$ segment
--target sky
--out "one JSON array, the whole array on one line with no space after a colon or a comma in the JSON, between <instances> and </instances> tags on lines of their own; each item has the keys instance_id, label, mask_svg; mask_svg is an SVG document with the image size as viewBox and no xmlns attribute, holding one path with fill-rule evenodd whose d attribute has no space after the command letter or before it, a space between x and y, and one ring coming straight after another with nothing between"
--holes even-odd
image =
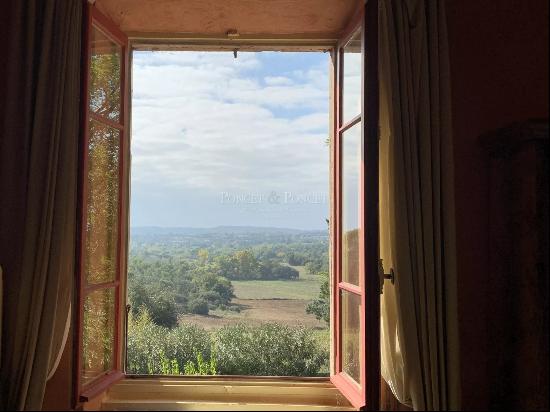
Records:
<instances>
[{"instance_id":1,"label":"sky","mask_svg":"<svg viewBox=\"0 0 550 412\"><path fill-rule=\"evenodd\" d=\"M231 52L133 52L132 115L131 226L189 227L244 226L261 226L303 229L326 229L329 215L328 183L329 179L329 149L326 143L329 133L329 55L322 53L281 53L273 52L251 53L240 52L236 60Z\"/></svg>"}]
</instances>

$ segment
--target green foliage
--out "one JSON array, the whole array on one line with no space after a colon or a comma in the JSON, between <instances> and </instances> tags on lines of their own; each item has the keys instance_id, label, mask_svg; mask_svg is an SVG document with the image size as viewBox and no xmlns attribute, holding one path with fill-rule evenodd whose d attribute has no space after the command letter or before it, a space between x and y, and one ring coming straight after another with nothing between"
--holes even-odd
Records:
<instances>
[{"instance_id":1,"label":"green foliage","mask_svg":"<svg viewBox=\"0 0 550 412\"><path fill-rule=\"evenodd\" d=\"M221 327L214 335L214 345L218 360L218 372L223 375L285 376L316 376L321 368L328 362L328 348L323 348L319 346L312 330L301 327L294 327L273 323L268 323L258 326L251 326L243 324Z\"/></svg>"},{"instance_id":2,"label":"green foliage","mask_svg":"<svg viewBox=\"0 0 550 412\"><path fill-rule=\"evenodd\" d=\"M317 274L323 271L328 271L328 259L327 261L321 260L311 260L313 261L308 261L305 265L306 270L312 275Z\"/></svg>"},{"instance_id":3,"label":"green foliage","mask_svg":"<svg viewBox=\"0 0 550 412\"><path fill-rule=\"evenodd\" d=\"M161 351L159 355L162 373L162 374L167 375L179 375L180 373L179 365L176 359L171 360L167 358L162 350Z\"/></svg>"},{"instance_id":4,"label":"green foliage","mask_svg":"<svg viewBox=\"0 0 550 412\"><path fill-rule=\"evenodd\" d=\"M298 376L314 376L327 374L329 357L328 346L319 339L316 331L301 327L293 327L274 323L252 326L242 324L224 327L216 331L209 332L197 326L191 325L181 325L176 328L170 329L156 325L145 310L136 318L130 315L128 333L128 372L133 374L198 375L217 375Z\"/></svg>"},{"instance_id":5,"label":"green foliage","mask_svg":"<svg viewBox=\"0 0 550 412\"><path fill-rule=\"evenodd\" d=\"M266 257L260 260L253 254L251 250L239 250L233 254L217 256L215 260L215 265L219 275L232 280L256 280L295 279L299 278L299 272L287 265L282 264L276 260Z\"/></svg>"},{"instance_id":6,"label":"green foliage","mask_svg":"<svg viewBox=\"0 0 550 412\"><path fill-rule=\"evenodd\" d=\"M136 317L129 315L128 334L128 344L127 348L128 362L127 367L129 373L138 374L180 374L183 370L188 361L194 361L200 353L203 359L210 359L211 346L209 333L201 328L193 325L181 325L176 328L170 329L155 324L146 309Z\"/></svg>"},{"instance_id":7,"label":"green foliage","mask_svg":"<svg viewBox=\"0 0 550 412\"><path fill-rule=\"evenodd\" d=\"M309 303L306 309L307 314L312 314L319 320L324 320L328 324L330 321L330 296L329 279L328 272L322 272L318 275L323 277L323 281L321 285L319 294L318 298Z\"/></svg>"},{"instance_id":8,"label":"green foliage","mask_svg":"<svg viewBox=\"0 0 550 412\"><path fill-rule=\"evenodd\" d=\"M138 284L131 288L129 292L129 298L131 303L133 314L136 315L142 310L146 310L154 323L161 326L171 328L177 326L177 310L174 298L170 293L166 293L163 289L155 285L148 288Z\"/></svg>"},{"instance_id":9,"label":"green foliage","mask_svg":"<svg viewBox=\"0 0 550 412\"><path fill-rule=\"evenodd\" d=\"M188 311L193 314L204 315L208 315L209 313L209 308L208 303L206 300L202 300L198 298L195 298L189 302L187 306Z\"/></svg>"},{"instance_id":10,"label":"green foliage","mask_svg":"<svg viewBox=\"0 0 550 412\"><path fill-rule=\"evenodd\" d=\"M131 257L128 274L129 286L129 299L133 315L137 316L144 307L151 316L152 321L158 325L171 328L177 326L177 317L179 313L209 314L210 308L227 307L234 296L233 287L230 281L218 275L216 267L208 263L202 265L184 260L167 258L146 260L140 257Z\"/></svg>"},{"instance_id":11,"label":"green foliage","mask_svg":"<svg viewBox=\"0 0 550 412\"><path fill-rule=\"evenodd\" d=\"M276 324L227 326L215 331L207 331L197 326L178 324L178 315L188 313L204 315L215 309L238 311L239 307L231 303L234 296L233 280L262 283L266 281L279 282L294 290L300 282L286 282L300 278L300 273L290 265L298 263L306 266L310 275L302 273L300 281L328 270L328 246L326 233L320 231L303 233L271 232L237 233L205 232L201 234L178 235L168 228L165 233L150 232L140 236L132 235L128 274L129 301L132 307L128 328L128 372L136 374L153 374L194 375L219 374L311 376L326 375L328 370L328 344L318 339L319 331ZM308 312L328 321L328 275L324 273L319 276L327 276L318 299L311 303ZM257 286L265 290L265 285Z\"/></svg>"},{"instance_id":12,"label":"green foliage","mask_svg":"<svg viewBox=\"0 0 550 412\"><path fill-rule=\"evenodd\" d=\"M308 257L307 255L303 253L289 252L287 255L287 261L289 265L294 266L301 266L305 265L308 261Z\"/></svg>"},{"instance_id":13,"label":"green foliage","mask_svg":"<svg viewBox=\"0 0 550 412\"><path fill-rule=\"evenodd\" d=\"M260 272L262 280L274 280L278 279L285 280L291 280L299 278L299 272L295 269L291 267L286 265L282 265L272 260L269 260L262 262Z\"/></svg>"},{"instance_id":14,"label":"green foliage","mask_svg":"<svg viewBox=\"0 0 550 412\"><path fill-rule=\"evenodd\" d=\"M188 361L185 366L184 375L217 375L216 365L217 365L215 354L211 357L209 362L205 361L201 353L197 354L197 360L196 367L194 361Z\"/></svg>"}]
</instances>

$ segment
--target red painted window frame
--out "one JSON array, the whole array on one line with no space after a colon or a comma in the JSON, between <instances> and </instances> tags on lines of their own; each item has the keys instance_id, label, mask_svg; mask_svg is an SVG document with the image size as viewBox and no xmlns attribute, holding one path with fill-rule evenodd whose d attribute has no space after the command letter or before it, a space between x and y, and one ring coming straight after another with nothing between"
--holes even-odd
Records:
<instances>
[{"instance_id":1,"label":"red painted window frame","mask_svg":"<svg viewBox=\"0 0 550 412\"><path fill-rule=\"evenodd\" d=\"M82 47L81 133L79 149L80 153L78 208L79 227L77 251L76 301L78 306L76 312L76 327L74 342L76 348L74 362L75 404L88 401L102 392L110 385L123 377L123 361L120 349L123 330L123 323L121 302L125 294L121 280L123 265L123 235L126 223L125 216L126 209L124 192L125 182L125 153L128 143L128 104L127 100L128 78L128 38L115 24L102 14L92 5L86 2L84 9ZM87 183L88 161L89 126L90 119L120 131L119 152L118 230L117 251L117 268L115 281L94 285L87 285L85 277L85 257L87 210ZM83 330L84 302L87 295L101 289L115 289L115 321L113 343L113 368L84 386L82 379ZM89 108L89 82L91 55L91 36L92 28L97 28L111 40L121 47L121 68L120 116L117 122L91 112Z\"/></svg>"},{"instance_id":2,"label":"red painted window frame","mask_svg":"<svg viewBox=\"0 0 550 412\"><path fill-rule=\"evenodd\" d=\"M334 202L333 219L334 223L332 241L333 304L331 311L333 329L334 361L331 381L356 408L367 410L378 410L380 389L380 305L378 265L379 259L379 218L378 201L379 155L378 150L379 128L378 39L378 0L368 0L343 33L334 53L335 71L335 97L334 101L335 123L333 152L334 166L332 171L334 185L333 190ZM360 286L355 286L342 282L341 257L342 198L341 183L341 149L343 133L358 124L362 125L362 142L363 152L361 157L360 230L359 248L360 252ZM340 290L345 290L361 297L361 305L362 311L360 320L361 364L359 385L342 370ZM342 107L343 91L343 49L356 31L362 27L362 109L361 114L344 124Z\"/></svg>"},{"instance_id":3,"label":"red painted window frame","mask_svg":"<svg viewBox=\"0 0 550 412\"><path fill-rule=\"evenodd\" d=\"M126 209L124 191L126 180L124 159L128 143L128 112L129 50L127 36L92 5L86 4L83 32L82 87L82 132L80 148L79 197L78 205L80 224L77 257L77 300L75 344L75 399L79 402L85 402L99 394L124 375L121 347L124 330L121 304L125 293L125 284L121 278L123 267L123 247L126 219ZM378 0L366 0L365 5L342 35L334 55L336 69L334 109L335 113L335 135L333 176L335 205L332 216L334 223L332 241L333 304L331 311L335 360L335 372L330 379L357 409L379 410L380 376L380 323L378 263L378 100ZM117 276L114 282L86 288L84 276L84 254L86 215L86 194L88 126L91 117L107 125L121 130L119 185L119 224ZM362 203L360 253L362 263L360 287L341 283L341 249L341 213L340 156L341 134L361 121L364 149L361 173L362 189L360 195ZM90 291L108 287L115 288L115 309L114 368L83 387L81 376L82 362L83 314L84 298ZM91 54L90 33L93 26L97 27L112 40L121 46L122 53L121 72L121 120L119 124L89 112L89 70ZM347 290L361 295L363 312L361 319L361 387L359 388L341 371L339 289ZM360 25L363 26L362 53L363 59L362 114L342 125L342 66L341 50Z\"/></svg>"}]
</instances>

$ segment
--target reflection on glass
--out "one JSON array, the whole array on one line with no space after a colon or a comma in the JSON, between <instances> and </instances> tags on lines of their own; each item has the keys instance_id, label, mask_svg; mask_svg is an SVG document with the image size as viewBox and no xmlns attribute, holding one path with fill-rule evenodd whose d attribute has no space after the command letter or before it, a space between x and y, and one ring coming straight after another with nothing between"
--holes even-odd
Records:
<instances>
[{"instance_id":1,"label":"reflection on glass","mask_svg":"<svg viewBox=\"0 0 550 412\"><path fill-rule=\"evenodd\" d=\"M91 120L89 132L88 177L86 188L87 194L87 215L85 261L85 268L86 280L89 285L114 281L116 277L117 265L118 233L119 179L119 166L120 162L119 149L120 131Z\"/></svg>"},{"instance_id":2,"label":"reflection on glass","mask_svg":"<svg viewBox=\"0 0 550 412\"><path fill-rule=\"evenodd\" d=\"M342 134L342 175L341 179L342 193L342 281L350 283L359 286L359 240L360 192L361 138L361 122Z\"/></svg>"},{"instance_id":3,"label":"reflection on glass","mask_svg":"<svg viewBox=\"0 0 550 412\"><path fill-rule=\"evenodd\" d=\"M341 330L342 352L342 370L346 373L358 383L360 384L361 357L360 327L361 298L360 296L341 289L341 320L342 326Z\"/></svg>"},{"instance_id":4,"label":"reflection on glass","mask_svg":"<svg viewBox=\"0 0 550 412\"><path fill-rule=\"evenodd\" d=\"M361 97L362 63L361 44L362 30L360 27L352 37L343 50L343 99L342 103L343 107L343 121L342 126L350 121L355 117L361 113Z\"/></svg>"},{"instance_id":5,"label":"reflection on glass","mask_svg":"<svg viewBox=\"0 0 550 412\"><path fill-rule=\"evenodd\" d=\"M83 384L86 384L95 378L114 368L114 362L113 355L114 351L115 311L115 288L95 290L87 296L84 303L82 367L82 376Z\"/></svg>"},{"instance_id":6,"label":"reflection on glass","mask_svg":"<svg viewBox=\"0 0 550 412\"><path fill-rule=\"evenodd\" d=\"M121 47L112 41L96 27L93 27L91 34L90 91L90 110L95 113L117 122L120 120L121 100L120 92L121 86Z\"/></svg>"}]
</instances>

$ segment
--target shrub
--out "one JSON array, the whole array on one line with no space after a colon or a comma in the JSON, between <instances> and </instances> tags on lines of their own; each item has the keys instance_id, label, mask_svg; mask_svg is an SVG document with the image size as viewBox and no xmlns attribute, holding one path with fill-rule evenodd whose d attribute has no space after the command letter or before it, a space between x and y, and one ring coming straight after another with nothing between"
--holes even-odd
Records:
<instances>
[{"instance_id":1,"label":"shrub","mask_svg":"<svg viewBox=\"0 0 550 412\"><path fill-rule=\"evenodd\" d=\"M214 356L211 357L209 362L205 361L201 353L197 354L197 367L193 361L188 361L185 366L184 375L216 375L217 371L216 366L217 366L216 357Z\"/></svg>"},{"instance_id":2,"label":"shrub","mask_svg":"<svg viewBox=\"0 0 550 412\"><path fill-rule=\"evenodd\" d=\"M327 374L329 360L328 339L320 339L319 332L301 327L293 327L274 323L255 326L242 324L224 327L216 331L209 332L202 328L194 325L182 324L175 328L169 329L155 324L146 309L136 317L130 315L129 319L127 352L128 360L127 368L129 373L137 374L208 375L220 374L228 375L287 376L318 376Z\"/></svg>"},{"instance_id":3,"label":"shrub","mask_svg":"<svg viewBox=\"0 0 550 412\"><path fill-rule=\"evenodd\" d=\"M181 325L173 329L169 329L155 324L146 309L136 317L129 315L127 352L128 362L127 367L129 373L138 374L178 374L182 373L186 364L190 361L196 360L199 353L205 359L210 359L211 345L209 333L203 329L194 325Z\"/></svg>"},{"instance_id":4,"label":"shrub","mask_svg":"<svg viewBox=\"0 0 550 412\"><path fill-rule=\"evenodd\" d=\"M285 376L316 376L325 363L328 363L328 348L320 347L314 335L312 330L301 327L292 327L275 323L271 323L258 326L250 326L243 324L223 327L214 333L214 346L218 364L218 373L225 375Z\"/></svg>"},{"instance_id":5,"label":"shrub","mask_svg":"<svg viewBox=\"0 0 550 412\"><path fill-rule=\"evenodd\" d=\"M168 293L164 292L158 288L147 288L140 285L136 285L129 289L129 296L134 316L138 315L141 310L146 309L149 314L152 321L160 326L171 328L177 326L177 310L174 298Z\"/></svg>"},{"instance_id":6,"label":"shrub","mask_svg":"<svg viewBox=\"0 0 550 412\"><path fill-rule=\"evenodd\" d=\"M189 302L187 306L188 310L188 312L195 314L202 315L208 315L209 313L209 309L208 302L199 298L195 298Z\"/></svg>"},{"instance_id":7,"label":"shrub","mask_svg":"<svg viewBox=\"0 0 550 412\"><path fill-rule=\"evenodd\" d=\"M323 277L318 298L310 302L306 308L306 313L312 314L319 320L324 320L328 325L330 321L330 293L328 272L320 272L319 275Z\"/></svg>"}]
</instances>

